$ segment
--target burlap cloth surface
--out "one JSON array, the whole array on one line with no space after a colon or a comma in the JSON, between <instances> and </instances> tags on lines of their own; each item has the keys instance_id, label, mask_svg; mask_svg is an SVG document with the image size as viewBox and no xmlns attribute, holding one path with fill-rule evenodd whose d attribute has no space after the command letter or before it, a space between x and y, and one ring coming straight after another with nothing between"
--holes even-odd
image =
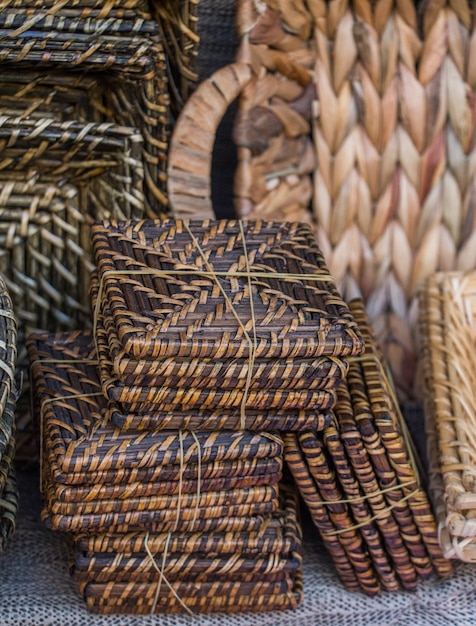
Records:
<instances>
[{"instance_id":1,"label":"burlap cloth surface","mask_svg":"<svg viewBox=\"0 0 476 626\"><path fill-rule=\"evenodd\" d=\"M347 592L343 589L323 548L310 534L311 527L306 529L304 580L305 587L303 604L296 611L233 615L171 616L96 616L88 613L84 603L68 573L69 544L67 535L46 530L39 521L39 502L37 476L29 472L18 472L22 502L17 529L4 554L0 558L0 626L195 626L361 626L476 626L476 565L458 564L454 576L444 581L434 577L421 583L416 593L383 593L380 598L371 599L360 594Z\"/></svg>"}]
</instances>

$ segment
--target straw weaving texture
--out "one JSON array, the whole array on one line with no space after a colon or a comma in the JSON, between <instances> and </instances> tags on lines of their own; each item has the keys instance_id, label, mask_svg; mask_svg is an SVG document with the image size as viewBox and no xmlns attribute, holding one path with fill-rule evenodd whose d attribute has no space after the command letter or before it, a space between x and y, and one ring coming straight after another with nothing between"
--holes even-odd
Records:
<instances>
[{"instance_id":1,"label":"straw weaving texture","mask_svg":"<svg viewBox=\"0 0 476 626\"><path fill-rule=\"evenodd\" d=\"M243 0L238 5L238 32L242 40L236 64L218 73L216 85L232 85L233 95L239 95L239 112L234 129L239 161L235 181L236 206L239 217L310 220L309 206L312 202L319 243L344 297L363 296L402 399L421 394L415 386L417 291L434 270L469 269L476 265L474 215L474 97L476 85L476 38L469 3L428 0L416 8L410 0L372 2L368 0L302 3ZM191 200L190 191L181 192L180 172L170 169L170 187L177 214L190 214ZM191 101L186 116L179 122L172 145L186 154L185 128L199 109ZM215 115L224 110L218 94L210 88L211 80L205 90ZM204 181L196 180L201 197L207 196ZM214 214L208 197L208 205L198 209ZM181 170L179 155L173 160Z\"/></svg>"},{"instance_id":2,"label":"straw weaving texture","mask_svg":"<svg viewBox=\"0 0 476 626\"><path fill-rule=\"evenodd\" d=\"M475 364L474 350L475 338L474 314L476 299L474 271L467 273L441 273L433 275L422 294L420 322L421 328L425 387L427 430L429 434L429 456L433 471L430 475L430 485L440 524L440 542L448 557L471 561L475 560L476 515L475 474L476 448L473 435L475 396L473 380Z\"/></svg>"}]
</instances>

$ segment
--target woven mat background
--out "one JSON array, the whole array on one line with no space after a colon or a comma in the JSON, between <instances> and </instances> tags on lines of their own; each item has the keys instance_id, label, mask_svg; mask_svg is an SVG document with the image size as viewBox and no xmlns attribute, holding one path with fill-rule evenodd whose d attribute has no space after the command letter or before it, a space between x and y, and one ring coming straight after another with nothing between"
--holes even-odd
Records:
<instances>
[{"instance_id":1,"label":"woven mat background","mask_svg":"<svg viewBox=\"0 0 476 626\"><path fill-rule=\"evenodd\" d=\"M0 626L195 626L344 626L476 626L476 566L459 564L453 577L445 581L434 578L421 583L416 593L385 593L380 598L370 599L362 595L344 591L322 546L308 537L305 546L305 585L304 602L297 611L234 615L228 616L218 615L190 617L186 616L111 616L103 617L90 615L68 574L67 566L69 549L67 536L47 530L39 521L39 504L37 475L31 472L20 472L19 480L22 497L22 505L16 533L0 561Z\"/></svg>"}]
</instances>

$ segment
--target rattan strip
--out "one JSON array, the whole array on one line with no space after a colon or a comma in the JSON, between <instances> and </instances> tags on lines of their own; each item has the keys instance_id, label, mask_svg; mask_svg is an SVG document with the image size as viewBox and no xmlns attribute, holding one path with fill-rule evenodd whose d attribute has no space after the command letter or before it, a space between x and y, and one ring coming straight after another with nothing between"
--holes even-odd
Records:
<instances>
[{"instance_id":1,"label":"rattan strip","mask_svg":"<svg viewBox=\"0 0 476 626\"><path fill-rule=\"evenodd\" d=\"M172 111L175 117L179 114L187 100L198 84L198 75L197 60L199 49L198 21L199 17L198 12L199 0L164 0L160 2L154 2L152 8L161 32L161 37L169 62L169 86L172 104Z\"/></svg>"}]
</instances>

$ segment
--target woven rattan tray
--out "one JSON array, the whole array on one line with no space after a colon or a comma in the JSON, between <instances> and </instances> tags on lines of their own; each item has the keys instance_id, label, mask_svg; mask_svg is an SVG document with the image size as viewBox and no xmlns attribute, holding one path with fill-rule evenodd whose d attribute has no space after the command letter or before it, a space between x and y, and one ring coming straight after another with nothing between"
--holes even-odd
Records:
<instances>
[{"instance_id":1,"label":"woven rattan tray","mask_svg":"<svg viewBox=\"0 0 476 626\"><path fill-rule=\"evenodd\" d=\"M116 332L108 302L104 298L97 314L98 321L96 341L105 372L110 371L109 377L126 385L134 385L178 388L183 387L237 389L248 387L252 389L332 389L345 377L347 370L347 362L337 357L322 357L314 359L294 358L270 360L266 359L254 361L252 379L248 381L249 359L187 358L168 358L153 360L137 360L128 358L124 353ZM99 285L96 275L93 274L91 295L92 305L96 310Z\"/></svg>"},{"instance_id":2,"label":"woven rattan tray","mask_svg":"<svg viewBox=\"0 0 476 626\"><path fill-rule=\"evenodd\" d=\"M234 505L248 505L256 502L265 505L277 500L278 492L277 484L269 486L260 486L245 488L228 489L221 491L201 491L201 485L197 482L195 490L187 493L179 493L171 495L150 493L143 497L126 497L119 499L107 499L103 500L91 499L87 502L67 501L58 502L54 497L53 490L47 490L49 512L53 515L76 516L90 516L96 514L100 514L155 511L172 512L196 508L200 516L206 516L207 512L230 503Z\"/></svg>"},{"instance_id":3,"label":"woven rattan tray","mask_svg":"<svg viewBox=\"0 0 476 626\"><path fill-rule=\"evenodd\" d=\"M193 613L213 612L262 611L280 610L297 608L302 596L302 581L300 573L295 576L292 589L283 589L283 585L273 583L269 585L263 582L222 584L218 583L182 585L173 585L179 599L165 587L156 598L157 585L119 583L106 585L87 585L83 590L89 610L106 614L110 613L133 612L139 614L150 614L152 608L158 613L182 613L187 609Z\"/></svg>"},{"instance_id":4,"label":"woven rattan tray","mask_svg":"<svg viewBox=\"0 0 476 626\"><path fill-rule=\"evenodd\" d=\"M301 541L301 528L297 518L298 506L297 493L294 488L280 483L281 510L275 512L265 521L260 529L255 531L222 533L222 532L185 534L176 532L157 534L143 532L123 534L106 533L98 534L78 534L73 537L75 553L91 558L98 554L122 554L127 555L146 552L146 545L153 554L160 554L166 549L171 553L205 553L209 555L231 555L239 553L250 558L272 553L289 554L300 549Z\"/></svg>"},{"instance_id":5,"label":"woven rattan tray","mask_svg":"<svg viewBox=\"0 0 476 626\"><path fill-rule=\"evenodd\" d=\"M186 464L233 461L268 459L282 455L282 442L278 435L271 433L231 432L227 431L205 432L145 432L122 431L104 420L101 412L105 409L106 402L100 391L95 364L85 356L84 347L90 345L90 338L79 332L55 335L31 335L28 343L35 394L35 404L44 435L44 443L48 442L49 453L56 461L57 471L70 474L73 481L76 473L90 471L99 475L110 470L143 469L173 464L180 465L183 451Z\"/></svg>"},{"instance_id":6,"label":"woven rattan tray","mask_svg":"<svg viewBox=\"0 0 476 626\"><path fill-rule=\"evenodd\" d=\"M177 356L186 357L250 358L251 345L254 358L316 357L321 355L342 356L359 353L362 345L358 330L347 308L337 293L311 231L305 225L291 224L220 222L189 222L168 220L160 222L145 221L127 223L109 222L92 226L92 239L100 284L99 299L107 298L118 336L125 354L138 359ZM242 272L240 277L204 276L195 273L204 272ZM259 277L250 277L247 273L259 272ZM253 296L249 298L249 280ZM273 272L280 278L272 279Z\"/></svg>"},{"instance_id":7,"label":"woven rattan tray","mask_svg":"<svg viewBox=\"0 0 476 626\"><path fill-rule=\"evenodd\" d=\"M263 473L258 473L255 468L250 467L250 474L204 478L201 474L203 469L200 465L200 476L186 479L180 479L180 469L176 474L175 480L161 480L159 471L157 480L115 483L101 482L90 484L67 485L54 482L55 501L73 503L78 502L85 503L90 501L119 500L164 495L170 495L197 493L198 484L201 493L250 488L250 487L274 485L280 478L282 463L280 457L271 459L260 469ZM210 465L205 465L203 470L210 473ZM198 469L195 465L191 467L198 473Z\"/></svg>"},{"instance_id":8,"label":"woven rattan tray","mask_svg":"<svg viewBox=\"0 0 476 626\"><path fill-rule=\"evenodd\" d=\"M431 436L430 460L441 478L431 476L430 489L435 499L441 527L440 542L448 556L465 560L475 560L473 543L476 536L476 449L472 436L471 426L473 422L476 399L473 382L476 361L474 353L475 340L476 276L474 272L464 273L436 273L429 281L421 296L421 313L420 318L425 386L427 429Z\"/></svg>"},{"instance_id":9,"label":"woven rattan tray","mask_svg":"<svg viewBox=\"0 0 476 626\"><path fill-rule=\"evenodd\" d=\"M111 316L106 312L105 316L99 318L97 327L101 332L96 333L99 352L104 363L104 369L109 369L111 379L115 378L123 384L173 388L188 387L202 388L219 387L225 389L242 389L247 386L247 381L249 366L248 360L190 359L167 358L155 361L134 361L119 357L120 349ZM300 359L262 360L253 362L253 374L249 389L333 389L345 376L348 367L345 361L336 357L322 357L314 360ZM127 374L128 368L133 368L133 373ZM94 306L96 291L92 299ZM116 371L120 363L120 372Z\"/></svg>"},{"instance_id":10,"label":"woven rattan tray","mask_svg":"<svg viewBox=\"0 0 476 626\"><path fill-rule=\"evenodd\" d=\"M401 585L408 589L414 588L419 577L427 577L434 569L443 576L451 572L451 566L443 557L438 545L436 524L427 497L420 484L414 458L403 422L399 420L393 393L361 301L350 302L350 308L361 329L366 345L364 356L351 360L346 384L338 388L335 421L320 435L311 432L285 436L286 457L315 522L334 557L344 583L351 589L358 584L367 594L377 593L380 588L395 590Z\"/></svg>"},{"instance_id":11,"label":"woven rattan tray","mask_svg":"<svg viewBox=\"0 0 476 626\"><path fill-rule=\"evenodd\" d=\"M262 558L252 559L234 556L200 556L169 553L163 572L169 582L217 582L221 581L242 582L252 582L266 574L266 580L274 582L290 580L295 572L301 568L301 558L283 557L277 554ZM75 582L92 582L96 583L141 581L150 583L157 582L159 576L156 567L148 554L116 557L110 555L98 556L91 559L76 555L72 572Z\"/></svg>"}]
</instances>

